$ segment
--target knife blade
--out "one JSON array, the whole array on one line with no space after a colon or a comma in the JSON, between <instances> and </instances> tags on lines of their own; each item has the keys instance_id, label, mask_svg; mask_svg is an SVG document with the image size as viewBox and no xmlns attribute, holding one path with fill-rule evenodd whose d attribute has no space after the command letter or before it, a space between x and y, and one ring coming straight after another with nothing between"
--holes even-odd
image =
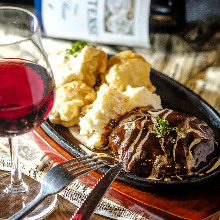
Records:
<instances>
[{"instance_id":1,"label":"knife blade","mask_svg":"<svg viewBox=\"0 0 220 220\"><path fill-rule=\"evenodd\" d=\"M90 219L90 218L98 205L105 194L116 177L119 173L123 165L122 163L118 163L113 167L108 170L108 171L99 181L94 187L90 194L87 197L83 203L75 212L70 220L86 220Z\"/></svg>"}]
</instances>

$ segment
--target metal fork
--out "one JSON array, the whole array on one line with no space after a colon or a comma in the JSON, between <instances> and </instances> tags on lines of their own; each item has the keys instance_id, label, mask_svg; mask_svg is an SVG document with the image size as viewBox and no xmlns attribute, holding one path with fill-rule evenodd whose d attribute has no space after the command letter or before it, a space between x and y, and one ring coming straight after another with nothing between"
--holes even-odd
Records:
<instances>
[{"instance_id":1,"label":"metal fork","mask_svg":"<svg viewBox=\"0 0 220 220\"><path fill-rule=\"evenodd\" d=\"M49 170L45 175L42 180L41 184L41 188L39 193L34 200L29 203L29 204L19 211L7 219L12 220L16 220L27 215L34 207L40 203L43 199L49 195L58 193L59 192L63 189L73 180L83 175L92 171L105 165L107 165L107 162L100 160L95 156L97 155L94 155L90 156L85 156L72 159L59 164Z\"/></svg>"}]
</instances>

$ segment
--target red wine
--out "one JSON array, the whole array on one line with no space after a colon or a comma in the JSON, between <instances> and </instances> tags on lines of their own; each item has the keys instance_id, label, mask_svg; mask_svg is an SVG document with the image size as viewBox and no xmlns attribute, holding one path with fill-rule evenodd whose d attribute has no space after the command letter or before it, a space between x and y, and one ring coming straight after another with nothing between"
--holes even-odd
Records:
<instances>
[{"instance_id":1,"label":"red wine","mask_svg":"<svg viewBox=\"0 0 220 220\"><path fill-rule=\"evenodd\" d=\"M54 86L53 81L50 74L48 74L45 68L35 63L26 60L14 59L4 59L0 61L0 136L6 136L16 134L24 133L28 131L33 129L45 120L48 114L52 107L54 100Z\"/></svg>"}]
</instances>

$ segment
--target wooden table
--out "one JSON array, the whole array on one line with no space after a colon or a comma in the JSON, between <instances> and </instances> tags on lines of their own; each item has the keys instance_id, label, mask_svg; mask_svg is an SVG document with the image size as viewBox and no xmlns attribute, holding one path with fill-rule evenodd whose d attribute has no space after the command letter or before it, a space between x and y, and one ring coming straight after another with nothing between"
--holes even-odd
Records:
<instances>
[{"instance_id":1,"label":"wooden table","mask_svg":"<svg viewBox=\"0 0 220 220\"><path fill-rule=\"evenodd\" d=\"M43 219L47 220L69 220L72 216L75 211L78 207L69 202L69 201L58 195L58 197L56 205L54 210L48 215ZM101 220L105 220L110 219L99 215L93 214L91 220L97 220L97 219ZM4 204L1 203L1 200L0 202L0 210L5 208ZM0 171L0 175L4 173L5 172Z\"/></svg>"}]
</instances>

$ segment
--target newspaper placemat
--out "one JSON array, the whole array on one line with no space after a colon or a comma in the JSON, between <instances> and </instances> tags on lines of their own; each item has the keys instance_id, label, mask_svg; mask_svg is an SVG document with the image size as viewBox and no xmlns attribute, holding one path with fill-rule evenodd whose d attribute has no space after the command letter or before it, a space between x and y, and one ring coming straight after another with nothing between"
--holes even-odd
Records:
<instances>
[{"instance_id":1,"label":"newspaper placemat","mask_svg":"<svg viewBox=\"0 0 220 220\"><path fill-rule=\"evenodd\" d=\"M45 174L52 166L56 165L53 160L46 155L44 153L34 141L27 133L18 137L19 150L21 166L21 171L35 180L40 182ZM95 213L109 218L121 220L127 220L136 219L141 220L152 219L153 214L149 213L149 218L143 217L143 213L139 213L139 211L133 210L129 210L113 202L106 198L103 198L96 210ZM67 186L64 190L58 194L75 205L80 206L89 194L92 189L88 187L84 184L78 180L75 180ZM0 138L0 169L10 171L10 166L11 162L10 160L9 153L8 138ZM146 217L146 211L145 214Z\"/></svg>"}]
</instances>

